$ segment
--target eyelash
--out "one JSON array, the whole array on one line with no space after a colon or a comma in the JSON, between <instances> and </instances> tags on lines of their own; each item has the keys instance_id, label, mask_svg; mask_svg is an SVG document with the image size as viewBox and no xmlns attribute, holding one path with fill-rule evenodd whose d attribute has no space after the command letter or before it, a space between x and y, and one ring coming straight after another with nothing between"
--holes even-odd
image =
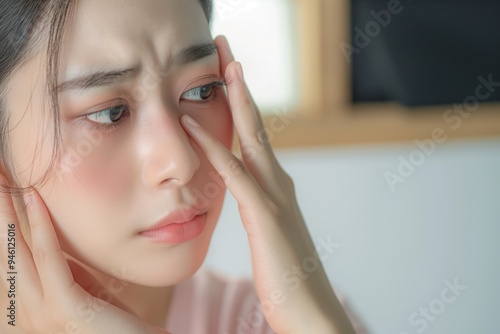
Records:
<instances>
[{"instance_id":1,"label":"eyelash","mask_svg":"<svg viewBox=\"0 0 500 334\"><path fill-rule=\"evenodd\" d=\"M208 99L194 102L197 103L202 103L202 104L211 102L212 100L216 98L217 94L217 88L219 87L226 86L226 82L223 80L219 80L221 81L215 81L206 85L196 87L187 91L182 94L183 95L192 91L197 90L195 89L209 88L213 89L211 95Z\"/></svg>"},{"instance_id":2,"label":"eyelash","mask_svg":"<svg viewBox=\"0 0 500 334\"><path fill-rule=\"evenodd\" d=\"M127 107L126 110L128 109L128 105L119 105L109 108L83 116L80 120L84 126L92 130L111 131L115 129L120 126L123 121L123 116L116 122L107 124L103 123L99 123L88 119L89 116L98 114L115 109L122 107ZM196 89L209 88L213 89L208 99L199 101L194 101L190 100L190 102L198 104L205 104L210 103L217 98L218 94L218 88L227 86L225 80L218 80L220 81L215 81L206 85L196 87L191 89L187 91L182 94L183 95ZM130 113L130 111L127 112Z\"/></svg>"}]
</instances>

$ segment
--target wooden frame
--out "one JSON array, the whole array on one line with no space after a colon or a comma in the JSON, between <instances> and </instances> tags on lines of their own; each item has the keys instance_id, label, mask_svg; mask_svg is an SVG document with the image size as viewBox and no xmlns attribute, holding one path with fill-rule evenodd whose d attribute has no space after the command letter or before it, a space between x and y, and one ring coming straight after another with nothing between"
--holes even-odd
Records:
<instances>
[{"instance_id":1,"label":"wooden frame","mask_svg":"<svg viewBox=\"0 0 500 334\"><path fill-rule=\"evenodd\" d=\"M445 105L420 108L409 108L393 103L351 104L350 99L350 64L345 58L340 47L341 42L350 42L350 11L349 0L291 0L296 6L297 12L300 73L302 85L300 102L296 110L287 110L293 114L288 119L275 115L263 115L263 120L270 136L271 143L274 148L325 146L352 144L422 140L431 137L434 129L441 129L448 139L460 138L500 137L500 103L483 103L467 117L452 123L443 116L451 106Z\"/></svg>"}]
</instances>

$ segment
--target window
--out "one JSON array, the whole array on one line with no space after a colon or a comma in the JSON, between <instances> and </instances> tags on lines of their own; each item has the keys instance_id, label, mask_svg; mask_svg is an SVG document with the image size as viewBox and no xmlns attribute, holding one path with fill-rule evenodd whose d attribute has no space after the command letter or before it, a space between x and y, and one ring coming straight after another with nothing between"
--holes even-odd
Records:
<instances>
[{"instance_id":1,"label":"window","mask_svg":"<svg viewBox=\"0 0 500 334\"><path fill-rule=\"evenodd\" d=\"M459 138L500 136L500 102L484 101L467 113L457 114L452 103L409 107L396 102L385 101L375 102L353 102L353 63L346 55L346 46L351 45L356 33L351 19L353 2L346 0L215 0L214 21L214 32L226 34L233 46L235 54L244 64L249 77L249 86L260 107L273 147L278 148L400 141L413 141L431 138L435 129L442 129L447 139ZM370 0L364 0L366 5L361 8L365 17L381 6L394 6L398 3L408 7L404 10L409 12L413 3L394 0L376 1L377 5L370 5ZM267 43L273 60L263 61L261 43ZM273 82L264 87L260 79L263 75ZM483 6L482 2L470 1L471 6ZM457 119L452 123L446 120L451 115ZM464 43L464 48L473 47L470 43ZM493 77L494 82L500 81L500 77ZM472 87L470 91L472 96L476 88ZM470 96L464 96L463 105ZM278 73L274 77L268 73ZM286 126L276 126L277 122Z\"/></svg>"},{"instance_id":2,"label":"window","mask_svg":"<svg viewBox=\"0 0 500 334\"><path fill-rule=\"evenodd\" d=\"M260 107L263 114L270 113L273 109L281 108L285 105L289 108L295 108L297 104L298 76L296 62L297 46L294 38L296 25L292 15L294 9L289 0L214 0L214 19L212 25L212 32L214 37L220 34L227 36L237 60L242 62L248 84L254 98Z\"/></svg>"}]
</instances>

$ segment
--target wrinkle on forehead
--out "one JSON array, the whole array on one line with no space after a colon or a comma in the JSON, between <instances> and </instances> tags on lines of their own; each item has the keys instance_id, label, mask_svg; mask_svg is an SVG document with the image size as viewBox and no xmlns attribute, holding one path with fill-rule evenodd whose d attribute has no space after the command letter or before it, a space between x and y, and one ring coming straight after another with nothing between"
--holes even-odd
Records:
<instances>
[{"instance_id":1,"label":"wrinkle on forehead","mask_svg":"<svg viewBox=\"0 0 500 334\"><path fill-rule=\"evenodd\" d=\"M84 70L97 67L111 67L129 65L145 60L164 66L169 54L181 48L187 44L199 42L200 38L211 40L210 30L202 7L199 0L145 0L141 1L123 0L87 0L80 3L74 25L66 36L60 67L60 83Z\"/></svg>"}]
</instances>

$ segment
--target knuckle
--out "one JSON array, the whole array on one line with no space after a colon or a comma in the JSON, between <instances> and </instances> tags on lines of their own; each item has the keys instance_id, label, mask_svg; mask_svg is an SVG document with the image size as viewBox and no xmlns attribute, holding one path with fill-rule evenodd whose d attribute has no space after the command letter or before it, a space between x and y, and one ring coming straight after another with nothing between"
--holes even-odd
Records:
<instances>
[{"instance_id":1,"label":"knuckle","mask_svg":"<svg viewBox=\"0 0 500 334\"><path fill-rule=\"evenodd\" d=\"M34 246L33 249L32 254L33 252L33 258L36 263L43 266L46 263L47 259L47 253L45 249L43 247L39 246Z\"/></svg>"},{"instance_id":2,"label":"knuckle","mask_svg":"<svg viewBox=\"0 0 500 334\"><path fill-rule=\"evenodd\" d=\"M267 131L269 130L266 128L261 128L257 131L256 135L256 139L260 146L263 146L269 149L269 145L271 144Z\"/></svg>"},{"instance_id":3,"label":"knuckle","mask_svg":"<svg viewBox=\"0 0 500 334\"><path fill-rule=\"evenodd\" d=\"M295 184L292 178L288 174L284 173L281 179L281 185L283 186L282 191L278 194L275 195L279 203L285 207L290 208L294 208L296 204L296 195Z\"/></svg>"},{"instance_id":4,"label":"knuckle","mask_svg":"<svg viewBox=\"0 0 500 334\"><path fill-rule=\"evenodd\" d=\"M243 96L242 101L243 106L247 108L252 108L250 109L254 110L253 102L251 98L247 95L249 94L244 94L244 98Z\"/></svg>"},{"instance_id":5,"label":"knuckle","mask_svg":"<svg viewBox=\"0 0 500 334\"><path fill-rule=\"evenodd\" d=\"M285 188L285 190L292 191L296 190L295 189L295 183L292 177L278 164L276 168L276 170L277 174L281 177L279 178L282 182L282 184Z\"/></svg>"},{"instance_id":6,"label":"knuckle","mask_svg":"<svg viewBox=\"0 0 500 334\"><path fill-rule=\"evenodd\" d=\"M290 189L295 189L295 183L293 179L289 174L285 173L285 181L287 185Z\"/></svg>"},{"instance_id":7,"label":"knuckle","mask_svg":"<svg viewBox=\"0 0 500 334\"><path fill-rule=\"evenodd\" d=\"M271 216L276 219L280 217L282 214L281 206L276 203L272 201L267 201L268 209Z\"/></svg>"},{"instance_id":8,"label":"knuckle","mask_svg":"<svg viewBox=\"0 0 500 334\"><path fill-rule=\"evenodd\" d=\"M246 168L244 164L241 160L234 156L232 156L229 161L228 164L228 168L231 176L232 175L241 175L246 173Z\"/></svg>"},{"instance_id":9,"label":"knuckle","mask_svg":"<svg viewBox=\"0 0 500 334\"><path fill-rule=\"evenodd\" d=\"M259 131L257 131L255 135L247 138L243 139L240 145L242 149L243 150L247 150L247 151L251 150L256 152L261 151L265 148L265 144L264 146L262 140L260 140Z\"/></svg>"},{"instance_id":10,"label":"knuckle","mask_svg":"<svg viewBox=\"0 0 500 334\"><path fill-rule=\"evenodd\" d=\"M225 75L226 86L230 87L234 87L235 85L238 81L238 79L234 71L230 71L226 70Z\"/></svg>"}]
</instances>

